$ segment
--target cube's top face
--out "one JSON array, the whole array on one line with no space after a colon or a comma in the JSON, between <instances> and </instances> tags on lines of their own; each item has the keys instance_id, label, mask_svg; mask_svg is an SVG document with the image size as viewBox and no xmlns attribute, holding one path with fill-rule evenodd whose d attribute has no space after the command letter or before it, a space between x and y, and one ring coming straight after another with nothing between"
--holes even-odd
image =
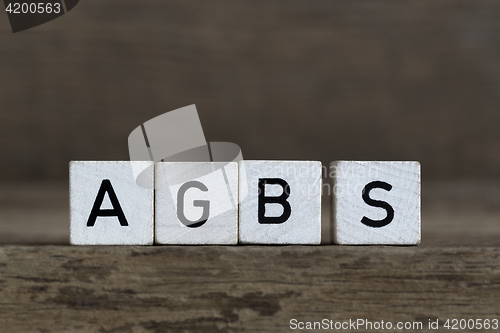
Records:
<instances>
[{"instance_id":1,"label":"cube's top face","mask_svg":"<svg viewBox=\"0 0 500 333\"><path fill-rule=\"evenodd\" d=\"M376 161L340 161L331 163L330 172L333 182L333 234L334 242L338 244L383 244L416 245L420 243L421 227L421 214L420 193L421 189L420 176L420 164L416 162L402 162L392 161L388 162Z\"/></svg>"},{"instance_id":2,"label":"cube's top face","mask_svg":"<svg viewBox=\"0 0 500 333\"><path fill-rule=\"evenodd\" d=\"M389 166L405 168L412 168L412 170L418 169L418 173L420 174L420 162L416 161L356 161L340 160L338 161L332 161L330 164L330 168L337 166L339 167L346 166L358 165L358 166L375 168L375 167L384 165L389 167Z\"/></svg>"}]
</instances>

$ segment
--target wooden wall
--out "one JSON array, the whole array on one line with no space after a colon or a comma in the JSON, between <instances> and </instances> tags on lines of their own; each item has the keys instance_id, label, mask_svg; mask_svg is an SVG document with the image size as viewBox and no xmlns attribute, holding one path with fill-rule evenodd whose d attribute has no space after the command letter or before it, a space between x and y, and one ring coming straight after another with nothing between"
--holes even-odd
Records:
<instances>
[{"instance_id":1,"label":"wooden wall","mask_svg":"<svg viewBox=\"0 0 500 333\"><path fill-rule=\"evenodd\" d=\"M128 160L127 139L129 132L144 121L169 110L196 103L208 141L230 141L240 144L246 159L311 159L326 162L337 159L420 160L422 164L424 179L498 177L500 169L500 1L426 1L246 0L238 1L168 0L84 0L68 14L40 27L16 34L9 33L6 14L0 16L0 180L67 179L69 160Z\"/></svg>"}]
</instances>

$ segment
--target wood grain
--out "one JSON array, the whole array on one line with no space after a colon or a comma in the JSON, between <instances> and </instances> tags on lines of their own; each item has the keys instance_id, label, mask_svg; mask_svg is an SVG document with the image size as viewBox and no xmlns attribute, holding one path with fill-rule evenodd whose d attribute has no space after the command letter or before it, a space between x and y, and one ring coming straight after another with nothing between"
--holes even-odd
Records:
<instances>
[{"instance_id":1,"label":"wood grain","mask_svg":"<svg viewBox=\"0 0 500 333\"><path fill-rule=\"evenodd\" d=\"M452 318L498 318L500 314L500 249L496 247L380 247L302 246L178 247L134 247L4 246L0 248L0 324L10 332L51 332L61 331L84 332L178 332L192 331L207 332L288 332L290 319L317 321L327 318L337 321L360 318L389 321L423 321Z\"/></svg>"}]
</instances>

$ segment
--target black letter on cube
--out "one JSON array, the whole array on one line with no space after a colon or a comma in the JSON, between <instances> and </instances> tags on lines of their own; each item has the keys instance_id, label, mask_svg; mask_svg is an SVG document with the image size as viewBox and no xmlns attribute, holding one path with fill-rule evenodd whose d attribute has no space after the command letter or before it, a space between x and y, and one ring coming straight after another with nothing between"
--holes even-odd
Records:
<instances>
[{"instance_id":1,"label":"black letter on cube","mask_svg":"<svg viewBox=\"0 0 500 333\"><path fill-rule=\"evenodd\" d=\"M258 189L259 187L258 202L258 222L261 224L279 224L283 223L288 220L291 214L291 207L289 203L286 199L290 196L290 189L289 185L285 180L277 178L259 178ZM269 204L274 202L283 206L283 212L281 216L275 217L265 217L265 204ZM276 197L265 197L265 184L275 185L279 185L283 188L283 192L280 196Z\"/></svg>"},{"instance_id":2,"label":"black letter on cube","mask_svg":"<svg viewBox=\"0 0 500 333\"><path fill-rule=\"evenodd\" d=\"M126 219L123 211L119 203L116 195L109 179L104 179L101 184L87 223L87 227L93 227L95 223L98 216L105 217L109 217L113 216L118 217L121 226L128 226L128 223ZM106 192L107 192L111 202L113 209L100 209Z\"/></svg>"},{"instance_id":3,"label":"black letter on cube","mask_svg":"<svg viewBox=\"0 0 500 333\"><path fill-rule=\"evenodd\" d=\"M373 181L365 186L362 193L362 197L365 203L371 206L385 209L387 212L387 216L382 220L373 220L366 217L363 217L361 221L364 225L375 228L383 227L387 225L393 221L394 217L394 209L387 202L376 200L371 199L369 195L371 190L375 188L381 188L387 191L391 191L392 187L391 185L385 182L379 181Z\"/></svg>"}]
</instances>

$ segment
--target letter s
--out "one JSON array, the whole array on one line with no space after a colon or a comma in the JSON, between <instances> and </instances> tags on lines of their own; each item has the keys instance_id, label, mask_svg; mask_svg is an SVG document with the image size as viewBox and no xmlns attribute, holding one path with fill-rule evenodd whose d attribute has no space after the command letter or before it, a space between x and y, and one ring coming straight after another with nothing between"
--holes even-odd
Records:
<instances>
[{"instance_id":1,"label":"letter s","mask_svg":"<svg viewBox=\"0 0 500 333\"><path fill-rule=\"evenodd\" d=\"M382 220L373 220L364 216L361 221L365 225L370 227L377 228L383 227L387 225L393 221L394 217L394 209L386 202L377 200L373 200L369 195L371 190L375 188L381 188L387 191L391 191L392 187L391 185L385 182L379 181L373 181L365 186L363 190L362 197L365 203L371 206L385 209L387 212L387 216Z\"/></svg>"}]
</instances>

